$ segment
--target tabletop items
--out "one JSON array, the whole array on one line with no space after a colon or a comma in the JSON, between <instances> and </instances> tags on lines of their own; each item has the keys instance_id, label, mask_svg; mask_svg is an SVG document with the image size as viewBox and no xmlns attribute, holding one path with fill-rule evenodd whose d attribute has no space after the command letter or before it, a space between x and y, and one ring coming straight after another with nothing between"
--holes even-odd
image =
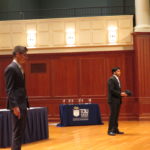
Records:
<instances>
[{"instance_id":1,"label":"tabletop items","mask_svg":"<svg viewBox=\"0 0 150 150\"><path fill-rule=\"evenodd\" d=\"M92 102L92 98L80 98L76 99L64 99L62 100L62 104L85 104L83 103L87 104L91 104Z\"/></svg>"}]
</instances>

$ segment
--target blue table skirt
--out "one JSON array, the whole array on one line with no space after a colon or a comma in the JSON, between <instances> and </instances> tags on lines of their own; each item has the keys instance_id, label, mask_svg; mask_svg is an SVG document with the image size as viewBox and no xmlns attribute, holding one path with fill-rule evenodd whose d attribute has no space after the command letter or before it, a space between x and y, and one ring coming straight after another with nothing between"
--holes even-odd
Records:
<instances>
[{"instance_id":1,"label":"blue table skirt","mask_svg":"<svg viewBox=\"0 0 150 150\"><path fill-rule=\"evenodd\" d=\"M71 126L88 125L98 125L103 124L102 119L101 121L100 110L98 104L73 104L75 105L71 104L61 104L59 108L60 110L60 120L61 122L56 125L61 127L66 126Z\"/></svg>"},{"instance_id":2,"label":"blue table skirt","mask_svg":"<svg viewBox=\"0 0 150 150\"><path fill-rule=\"evenodd\" d=\"M27 143L36 141L44 139L48 139L48 123L47 108L43 107L33 107L29 109L28 108L27 115L28 115L26 128L25 133L25 135L23 139L23 143ZM0 109L0 148L9 147L11 146L11 133L12 135L11 126L11 112L8 110L4 109Z\"/></svg>"}]
</instances>

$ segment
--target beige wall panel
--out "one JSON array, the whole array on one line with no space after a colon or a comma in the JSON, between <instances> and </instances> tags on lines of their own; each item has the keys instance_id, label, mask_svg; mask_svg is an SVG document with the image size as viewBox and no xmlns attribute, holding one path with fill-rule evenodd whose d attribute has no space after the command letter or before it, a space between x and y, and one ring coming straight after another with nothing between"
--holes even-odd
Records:
<instances>
[{"instance_id":1,"label":"beige wall panel","mask_svg":"<svg viewBox=\"0 0 150 150\"><path fill-rule=\"evenodd\" d=\"M64 31L64 22L61 22L57 21L59 22L54 22L50 23L52 24L52 30L55 31Z\"/></svg>"},{"instance_id":2,"label":"beige wall panel","mask_svg":"<svg viewBox=\"0 0 150 150\"><path fill-rule=\"evenodd\" d=\"M107 40L107 32L103 30L93 30L92 33L92 43L95 44L106 44Z\"/></svg>"},{"instance_id":3,"label":"beige wall panel","mask_svg":"<svg viewBox=\"0 0 150 150\"><path fill-rule=\"evenodd\" d=\"M49 46L51 47L53 44L53 36L52 25L49 21Z\"/></svg>"},{"instance_id":4,"label":"beige wall panel","mask_svg":"<svg viewBox=\"0 0 150 150\"><path fill-rule=\"evenodd\" d=\"M0 26L0 33L10 33L11 32L10 25L11 24L6 23L8 24L4 23L1 23Z\"/></svg>"},{"instance_id":5,"label":"beige wall panel","mask_svg":"<svg viewBox=\"0 0 150 150\"><path fill-rule=\"evenodd\" d=\"M104 29L105 27L105 21L103 20L96 20L98 21L94 21L90 22L92 23L92 29Z\"/></svg>"},{"instance_id":6,"label":"beige wall panel","mask_svg":"<svg viewBox=\"0 0 150 150\"><path fill-rule=\"evenodd\" d=\"M27 23L26 26L26 32L29 30L36 30L36 28L37 24L35 23Z\"/></svg>"},{"instance_id":7,"label":"beige wall panel","mask_svg":"<svg viewBox=\"0 0 150 150\"><path fill-rule=\"evenodd\" d=\"M0 47L3 48L11 48L12 47L11 36L10 34L0 34Z\"/></svg>"},{"instance_id":8,"label":"beige wall panel","mask_svg":"<svg viewBox=\"0 0 150 150\"><path fill-rule=\"evenodd\" d=\"M83 21L81 22L80 20L79 25L79 29L83 29L81 30L86 29L90 29L91 27L91 22L89 21Z\"/></svg>"},{"instance_id":9,"label":"beige wall panel","mask_svg":"<svg viewBox=\"0 0 150 150\"><path fill-rule=\"evenodd\" d=\"M118 31L118 42L123 43L131 43L132 41L132 36L131 35L132 31L128 29L122 29Z\"/></svg>"},{"instance_id":10,"label":"beige wall panel","mask_svg":"<svg viewBox=\"0 0 150 150\"><path fill-rule=\"evenodd\" d=\"M107 25L105 27L107 31L108 27L113 26L118 27L118 23L117 20L113 19L115 20L107 20Z\"/></svg>"},{"instance_id":11,"label":"beige wall panel","mask_svg":"<svg viewBox=\"0 0 150 150\"><path fill-rule=\"evenodd\" d=\"M131 19L122 19L120 20L119 21L119 28L129 28L130 29L133 25Z\"/></svg>"},{"instance_id":12,"label":"beige wall panel","mask_svg":"<svg viewBox=\"0 0 150 150\"><path fill-rule=\"evenodd\" d=\"M39 32L37 35L37 42L39 47L45 46L43 47L48 46L52 43L51 42L49 38L49 32Z\"/></svg>"},{"instance_id":13,"label":"beige wall panel","mask_svg":"<svg viewBox=\"0 0 150 150\"><path fill-rule=\"evenodd\" d=\"M80 40L79 35L79 31L80 31L79 27L79 23L80 22L76 21L76 25L75 38L75 44L79 46L80 44L79 38Z\"/></svg>"},{"instance_id":14,"label":"beige wall panel","mask_svg":"<svg viewBox=\"0 0 150 150\"><path fill-rule=\"evenodd\" d=\"M79 32L79 44L84 45L85 45L88 44L86 45L91 44L91 32L87 30L83 31L85 30L83 30Z\"/></svg>"},{"instance_id":15,"label":"beige wall panel","mask_svg":"<svg viewBox=\"0 0 150 150\"><path fill-rule=\"evenodd\" d=\"M40 31L48 31L49 29L49 24L47 23L38 23L37 26L37 30Z\"/></svg>"},{"instance_id":16,"label":"beige wall panel","mask_svg":"<svg viewBox=\"0 0 150 150\"><path fill-rule=\"evenodd\" d=\"M60 46L65 45L65 36L64 32L53 32L53 45L56 46Z\"/></svg>"},{"instance_id":17,"label":"beige wall panel","mask_svg":"<svg viewBox=\"0 0 150 150\"><path fill-rule=\"evenodd\" d=\"M66 22L65 25L65 30L68 29L75 29L76 27L75 22Z\"/></svg>"},{"instance_id":18,"label":"beige wall panel","mask_svg":"<svg viewBox=\"0 0 150 150\"><path fill-rule=\"evenodd\" d=\"M15 33L25 32L25 28L24 24L20 24L22 23L18 24L20 23L15 23L11 24L11 30L14 34Z\"/></svg>"},{"instance_id":19,"label":"beige wall panel","mask_svg":"<svg viewBox=\"0 0 150 150\"><path fill-rule=\"evenodd\" d=\"M17 45L26 45L26 38L24 34L20 33L14 33L16 34L12 34L12 45L13 47Z\"/></svg>"},{"instance_id":20,"label":"beige wall panel","mask_svg":"<svg viewBox=\"0 0 150 150\"><path fill-rule=\"evenodd\" d=\"M75 30L75 45L73 45L73 47L80 46L91 46L98 45L100 46L104 44L105 45L109 45L110 48L110 43L108 43L108 28L109 26L113 26L117 27L117 41L116 45L125 44L132 44L132 38L131 34L133 31L133 16L131 15L124 15L122 16L108 16L86 17L64 18L44 19L26 20L4 21L0 21L0 49L4 50L6 47L6 49L11 48L15 45L21 44L27 46L27 34L28 30L32 30L35 31L36 37L36 46L35 48L41 47L45 48L61 46L63 47L66 46L66 30L69 28L74 28Z\"/></svg>"}]
</instances>

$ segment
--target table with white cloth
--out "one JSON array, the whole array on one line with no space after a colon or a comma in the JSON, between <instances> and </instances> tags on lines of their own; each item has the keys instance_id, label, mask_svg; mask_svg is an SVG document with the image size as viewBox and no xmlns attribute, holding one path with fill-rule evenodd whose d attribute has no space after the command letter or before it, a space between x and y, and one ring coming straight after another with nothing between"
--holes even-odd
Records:
<instances>
[{"instance_id":1,"label":"table with white cloth","mask_svg":"<svg viewBox=\"0 0 150 150\"><path fill-rule=\"evenodd\" d=\"M48 117L47 108L45 107L31 107L31 108L27 110L27 123L25 131L25 134L23 139L23 143L28 143L40 140L47 139L48 139ZM12 132L11 123L11 114L10 110L4 109L0 109L0 148L9 147L11 146L11 136Z\"/></svg>"}]
</instances>

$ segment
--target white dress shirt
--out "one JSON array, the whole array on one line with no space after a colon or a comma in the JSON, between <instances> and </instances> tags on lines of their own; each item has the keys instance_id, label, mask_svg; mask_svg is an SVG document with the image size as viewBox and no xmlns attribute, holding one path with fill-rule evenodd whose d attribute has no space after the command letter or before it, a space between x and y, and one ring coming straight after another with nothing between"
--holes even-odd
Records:
<instances>
[{"instance_id":1,"label":"white dress shirt","mask_svg":"<svg viewBox=\"0 0 150 150\"><path fill-rule=\"evenodd\" d=\"M17 61L16 59L13 59L13 62L15 62L21 71L23 75L24 73L24 71L22 67Z\"/></svg>"},{"instance_id":2,"label":"white dress shirt","mask_svg":"<svg viewBox=\"0 0 150 150\"><path fill-rule=\"evenodd\" d=\"M117 80L119 84L119 87L121 87L120 81L118 77L119 76L113 75Z\"/></svg>"}]
</instances>

